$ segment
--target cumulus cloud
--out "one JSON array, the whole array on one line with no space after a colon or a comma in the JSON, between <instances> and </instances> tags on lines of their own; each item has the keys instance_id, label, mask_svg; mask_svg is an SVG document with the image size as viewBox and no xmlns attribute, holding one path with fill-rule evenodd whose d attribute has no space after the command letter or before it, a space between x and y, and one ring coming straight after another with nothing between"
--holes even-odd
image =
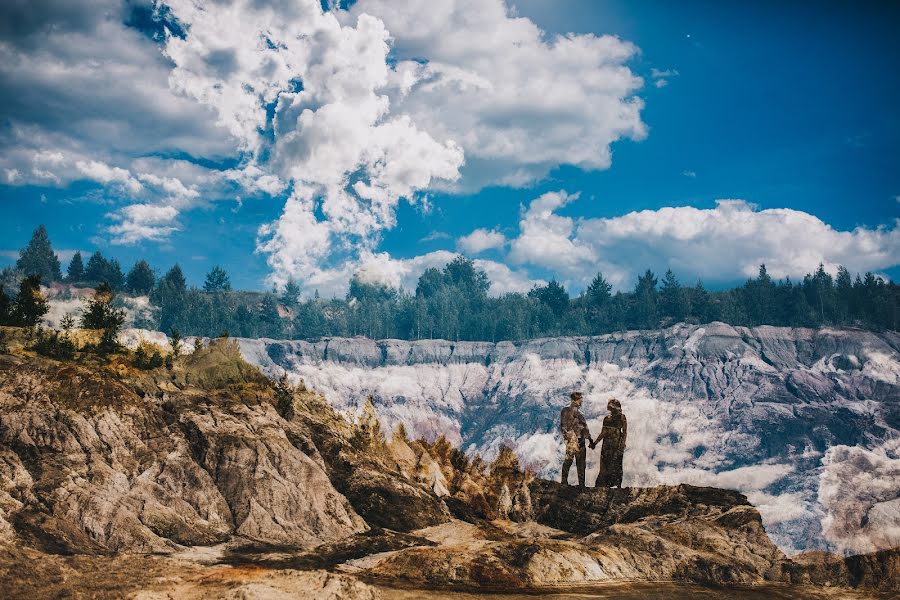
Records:
<instances>
[{"instance_id":1,"label":"cumulus cloud","mask_svg":"<svg viewBox=\"0 0 900 600\"><path fill-rule=\"evenodd\" d=\"M169 65L153 40L127 24L133 10L148 10L146 5L115 0L56 2L41 0L27 3L4 3L0 10L0 23L17 25L0 30L0 79L3 87L0 108L8 124L0 135L0 168L18 175L7 180L19 186L30 183L62 185L85 176L103 183L105 175L90 161L99 161L118 166L139 155L169 152L175 149L195 155L216 156L232 152L233 145L226 132L215 127L208 108L174 93L168 86ZM57 161L51 170L42 159L49 153L84 161L84 170L73 160Z\"/></svg>"},{"instance_id":2,"label":"cumulus cloud","mask_svg":"<svg viewBox=\"0 0 900 600\"><path fill-rule=\"evenodd\" d=\"M169 36L164 52L176 64L169 79L174 89L215 109L219 124L231 132L251 161L231 177L269 192L283 189L283 182L291 182L293 189L279 220L261 227L258 246L276 272L273 281L293 275L311 287L334 274L325 265L333 257L352 261L360 252L374 252L382 231L395 225L395 208L403 197L414 201L416 192L429 188L434 180L455 181L464 159L462 150L452 139L432 137L406 114L392 114L390 98L382 92L389 80L389 35L381 20L364 13L345 26L313 0L266 5L249 1L232 2L227 9L208 10L201 4L186 0L173 0L166 3L187 32L184 38Z\"/></svg>"},{"instance_id":3,"label":"cumulus cloud","mask_svg":"<svg viewBox=\"0 0 900 600\"><path fill-rule=\"evenodd\" d=\"M496 230L490 230L479 228L467 235L462 237L457 240L457 247L463 252L470 254L478 254L490 249L502 249L506 243L506 239L504 235Z\"/></svg>"},{"instance_id":4,"label":"cumulus cloud","mask_svg":"<svg viewBox=\"0 0 900 600\"><path fill-rule=\"evenodd\" d=\"M643 102L635 95L644 83L626 66L638 49L619 38L589 34L549 36L529 19L518 17L503 0L457 0L390 2L363 0L347 10L326 10L316 0L264 3L247 0L213 4L194 0L127 3L117 0L54 2L42 1L0 8L3 22L18 25L0 30L0 73L4 91L0 105L9 124L0 135L0 171L8 184L65 185L82 178L112 189L111 199L139 207L111 210L108 231L115 243L165 240L177 227L177 214L208 200L225 198L235 185L248 194L287 196L282 216L259 230L258 250L266 254L277 280L290 274L304 281L328 279L342 263L361 264L364 256L375 256L383 232L395 226L399 201L420 202L424 190L474 190L486 184L526 185L563 163L594 170L610 166L610 144L621 138L640 139L647 133L640 117ZM180 159L151 158L178 155L236 159L237 166L186 176ZM460 242L463 250L503 246L499 232ZM497 289L521 288L521 278L511 269L489 265L505 279ZM143 29L129 24L143 20Z\"/></svg>"},{"instance_id":5,"label":"cumulus cloud","mask_svg":"<svg viewBox=\"0 0 900 600\"><path fill-rule=\"evenodd\" d=\"M572 238L575 227L574 219L557 215L555 211L578 198L579 194L568 194L565 190L557 192L548 192L533 200L525 211L519 224L520 228L520 235L511 241L509 257L512 262L520 264L526 263L551 268L568 275L580 272L596 262L596 256L589 246L576 243Z\"/></svg>"},{"instance_id":6,"label":"cumulus cloud","mask_svg":"<svg viewBox=\"0 0 900 600\"><path fill-rule=\"evenodd\" d=\"M113 0L56 2L48 0L6 3L0 8L0 109L7 124L0 133L0 165L7 184L66 186L77 180L93 181L107 189L110 202L138 202L167 205L180 210L191 207L191 194L164 189L173 185L172 170L186 170L178 164L188 161L172 158L153 158L178 154L216 158L234 154L238 147L229 132L215 125L213 112L207 107L174 91L169 84L171 64L161 53L154 36L129 25L138 15L150 16L151 2ZM114 242L134 243L143 239L162 241L173 229L156 223L151 227L130 218L135 212L114 210L109 215L113 223L107 230ZM209 198L218 197L221 185L202 188ZM193 164L194 170L211 171ZM207 175L210 184L217 179Z\"/></svg>"},{"instance_id":7,"label":"cumulus cloud","mask_svg":"<svg viewBox=\"0 0 900 600\"><path fill-rule=\"evenodd\" d=\"M547 193L532 201L520 220L520 234L511 240L509 258L512 262L553 269L571 284L583 285L600 270L618 288L630 288L638 273L649 267L661 273L670 267L683 280L728 281L757 275L759 265L764 263L772 277L801 277L821 263L833 274L841 264L853 272L876 271L896 265L900 259L900 220L895 221L894 227L858 228L848 231L837 230L811 214L787 208L762 210L743 200L719 200L714 208L672 207L628 213L618 217L576 220L558 215L556 211L578 196L559 191Z\"/></svg>"},{"instance_id":8,"label":"cumulus cloud","mask_svg":"<svg viewBox=\"0 0 900 600\"><path fill-rule=\"evenodd\" d=\"M112 167L102 162L93 160L89 161L84 161L80 160L75 163L79 171L84 174L86 178L102 183L116 183L120 184L131 194L137 194L141 192L143 187L139 181L133 177L128 170L117 167Z\"/></svg>"},{"instance_id":9,"label":"cumulus cloud","mask_svg":"<svg viewBox=\"0 0 900 600\"><path fill-rule=\"evenodd\" d=\"M523 186L542 177L558 164L569 164L588 169L604 169L610 166L610 144L622 138L642 139L647 131L639 115L644 103L634 95L644 82L626 66L638 48L616 37L587 34L549 35L528 18L518 17L504 0L410 0L404 3L385 0L360 0L347 12L338 13L343 22L351 22L360 15L370 14L382 19L391 35L398 66L390 72L392 101L436 139L454 139L466 153L466 165L459 186L468 190L489 183Z\"/></svg>"},{"instance_id":10,"label":"cumulus cloud","mask_svg":"<svg viewBox=\"0 0 900 600\"><path fill-rule=\"evenodd\" d=\"M142 240L158 241L164 239L178 228L174 223L178 211L173 206L146 204L134 204L125 207L119 211L108 216L120 222L107 228L114 236L113 242L120 244L132 244Z\"/></svg>"}]
</instances>

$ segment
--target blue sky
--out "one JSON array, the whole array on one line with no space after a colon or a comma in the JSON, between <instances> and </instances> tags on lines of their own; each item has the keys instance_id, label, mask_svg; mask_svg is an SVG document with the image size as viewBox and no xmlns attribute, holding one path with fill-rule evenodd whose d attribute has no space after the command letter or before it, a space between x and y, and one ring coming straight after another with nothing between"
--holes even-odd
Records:
<instances>
[{"instance_id":1,"label":"blue sky","mask_svg":"<svg viewBox=\"0 0 900 600\"><path fill-rule=\"evenodd\" d=\"M556 276L575 292L600 269L624 288L646 267L721 286L743 279L760 260L774 266L775 275L797 277L819 263L900 277L900 100L900 42L891 30L900 12L888 3L837 4L606 2L517 2L517 20L499 0L483 3L477 17L469 0L440 0L429 10L417 2L358 1L349 12L260 14L247 5L237 33L173 0L157 18L188 24L186 41L127 26L150 7L109 0L106 12L88 3L71 10L43 6L2 8L14 29L0 29L6 66L0 67L0 192L5 203L0 264L9 264L37 224L44 222L57 249L103 250L127 265L144 257L161 271L178 261L195 284L213 264L224 264L238 287L263 288L293 276L312 289L339 294L354 271L393 284L410 285L420 271L462 250L502 282L495 294ZM335 33L341 25L355 37L351 51L339 43L312 50L337 61L330 81L290 41L297 31ZM387 57L381 52L379 34L361 14L373 14L391 38ZM274 42L251 55L245 50L262 31ZM285 62L281 72L259 74L272 58ZM304 129L293 120L305 107L313 119ZM396 83L401 72L410 72L408 90ZM336 88L371 81L371 89ZM570 33L571 48L556 41ZM387 110L371 99L389 98ZM439 98L428 86L441 83Z\"/></svg>"}]
</instances>

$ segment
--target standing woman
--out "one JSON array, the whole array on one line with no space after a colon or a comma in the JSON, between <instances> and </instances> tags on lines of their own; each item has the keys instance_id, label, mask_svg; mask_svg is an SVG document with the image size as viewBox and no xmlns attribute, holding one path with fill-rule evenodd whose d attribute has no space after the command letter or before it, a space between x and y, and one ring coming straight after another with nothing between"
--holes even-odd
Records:
<instances>
[{"instance_id":1,"label":"standing woman","mask_svg":"<svg viewBox=\"0 0 900 600\"><path fill-rule=\"evenodd\" d=\"M591 445L593 449L602 439L601 458L601 463L596 482L597 487L621 487L623 475L623 460L627 435L627 420L622 411L621 404L617 399L613 398L608 401L609 414L604 419L601 433Z\"/></svg>"}]
</instances>

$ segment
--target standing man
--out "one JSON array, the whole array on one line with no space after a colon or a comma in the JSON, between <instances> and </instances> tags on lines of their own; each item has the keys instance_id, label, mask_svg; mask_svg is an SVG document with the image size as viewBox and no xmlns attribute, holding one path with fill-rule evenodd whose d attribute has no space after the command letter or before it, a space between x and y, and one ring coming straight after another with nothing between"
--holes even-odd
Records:
<instances>
[{"instance_id":1,"label":"standing man","mask_svg":"<svg viewBox=\"0 0 900 600\"><path fill-rule=\"evenodd\" d=\"M570 394L571 404L561 410L560 424L565 444L565 457L562 467L562 484L567 485L569 471L574 458L576 464L579 487L585 488L586 454L586 441L591 439L585 418L580 410L583 396L581 392L575 391Z\"/></svg>"},{"instance_id":2,"label":"standing man","mask_svg":"<svg viewBox=\"0 0 900 600\"><path fill-rule=\"evenodd\" d=\"M596 487L621 487L623 475L623 460L627 435L627 420L622 411L620 402L613 397L608 403L609 414L604 419L601 434L590 444L593 449L602 439L601 458L601 463L596 482Z\"/></svg>"}]
</instances>

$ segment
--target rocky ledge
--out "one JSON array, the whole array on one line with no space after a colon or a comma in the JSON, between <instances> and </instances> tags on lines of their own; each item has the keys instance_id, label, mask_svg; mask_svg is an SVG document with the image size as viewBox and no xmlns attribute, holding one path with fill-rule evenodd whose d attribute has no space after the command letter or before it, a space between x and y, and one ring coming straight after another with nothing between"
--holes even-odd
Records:
<instances>
[{"instance_id":1,"label":"rocky ledge","mask_svg":"<svg viewBox=\"0 0 900 600\"><path fill-rule=\"evenodd\" d=\"M66 363L45 359L18 348L0 356L0 576L8 598L69 594L77 584L86 597L192 598L206 596L244 598L328 597L373 598L385 594L371 584L443 590L536 591L628 581L669 581L732 586L781 584L828 585L869 595L900 588L900 554L896 550L847 558L820 553L789 559L772 543L755 508L738 492L682 485L614 490L581 490L533 477L506 448L489 464L454 448L445 440L409 440L402 428L384 437L371 404L350 423L313 391L268 380L242 360L236 344L222 340L176 361L173 369L133 370L123 356L101 364L86 356Z\"/></svg>"}]
</instances>

